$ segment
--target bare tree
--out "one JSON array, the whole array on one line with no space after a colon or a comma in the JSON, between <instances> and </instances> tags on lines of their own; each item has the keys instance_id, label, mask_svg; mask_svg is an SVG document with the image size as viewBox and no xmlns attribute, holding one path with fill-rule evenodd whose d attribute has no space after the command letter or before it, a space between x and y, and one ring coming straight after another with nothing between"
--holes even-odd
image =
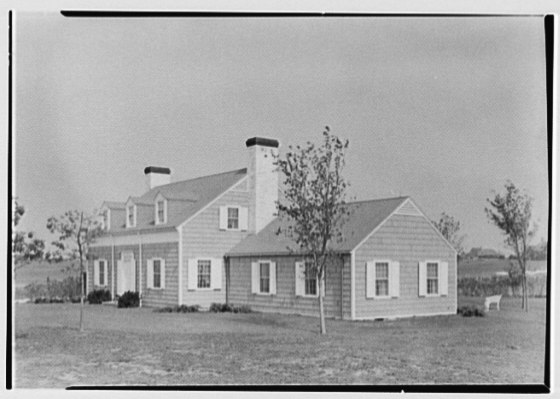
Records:
<instances>
[{"instance_id":1,"label":"bare tree","mask_svg":"<svg viewBox=\"0 0 560 399\"><path fill-rule=\"evenodd\" d=\"M495 194L494 200L486 199L491 206L485 209L487 216L506 236L505 243L513 249L521 271L522 279L522 308L528 311L528 300L526 271L527 257L530 241L534 235L536 227L530 228L532 212L532 198L525 193L521 193L519 189L509 180L505 185L505 194Z\"/></svg>"},{"instance_id":2,"label":"bare tree","mask_svg":"<svg viewBox=\"0 0 560 399\"><path fill-rule=\"evenodd\" d=\"M348 141L331 134L328 125L323 132L323 141L320 147L309 142L303 147L290 147L283 160L278 157L277 164L284 177L283 199L278 202L279 217L287 222L284 228L279 230L278 234L282 233L293 240L299 247L310 267L305 270L317 281L319 293L318 297L320 317L320 332L325 335L324 298L325 290L324 281L328 265L334 264L333 259L338 256L333 249L333 244L342 240L342 226L348 215L345 199L348 184L342 175L345 151L348 147Z\"/></svg>"},{"instance_id":3,"label":"bare tree","mask_svg":"<svg viewBox=\"0 0 560 399\"><path fill-rule=\"evenodd\" d=\"M462 235L458 235L461 228L460 222L452 216L444 212L442 212L438 221L432 221L433 224L438 230L453 246L459 255L459 256L463 256L464 254L463 242L466 236Z\"/></svg>"},{"instance_id":4,"label":"bare tree","mask_svg":"<svg viewBox=\"0 0 560 399\"><path fill-rule=\"evenodd\" d=\"M47 260L58 262L66 260L78 260L80 268L81 293L80 306L80 320L79 324L80 332L84 331L83 330L84 286L84 261L87 261L87 255L89 246L102 232L101 224L95 216L84 215L84 211L72 210L66 212L59 217L50 217L47 222L47 228L51 233L58 234L58 240L51 243L56 249L46 254Z\"/></svg>"}]
</instances>

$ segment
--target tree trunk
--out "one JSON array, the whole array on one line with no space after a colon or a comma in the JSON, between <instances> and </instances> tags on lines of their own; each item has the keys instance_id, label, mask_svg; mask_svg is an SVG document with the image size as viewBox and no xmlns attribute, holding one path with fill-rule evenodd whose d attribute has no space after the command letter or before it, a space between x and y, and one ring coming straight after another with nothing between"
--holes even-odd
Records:
<instances>
[{"instance_id":1,"label":"tree trunk","mask_svg":"<svg viewBox=\"0 0 560 399\"><path fill-rule=\"evenodd\" d=\"M528 303L527 280L525 272L523 274L523 294L525 307L524 308L527 313L529 309Z\"/></svg>"},{"instance_id":2,"label":"tree trunk","mask_svg":"<svg viewBox=\"0 0 560 399\"><path fill-rule=\"evenodd\" d=\"M83 320L84 300L84 279L83 264L81 258L80 260L80 283L81 281L80 288L80 294L81 292L80 299L80 316L79 327L79 331L82 332L84 331L83 324Z\"/></svg>"},{"instance_id":3,"label":"tree trunk","mask_svg":"<svg viewBox=\"0 0 560 399\"><path fill-rule=\"evenodd\" d=\"M320 331L321 335L326 334L326 330L324 314L324 302L323 304L324 297L323 299L322 285L320 285L319 292L319 300L320 320Z\"/></svg>"}]
</instances>

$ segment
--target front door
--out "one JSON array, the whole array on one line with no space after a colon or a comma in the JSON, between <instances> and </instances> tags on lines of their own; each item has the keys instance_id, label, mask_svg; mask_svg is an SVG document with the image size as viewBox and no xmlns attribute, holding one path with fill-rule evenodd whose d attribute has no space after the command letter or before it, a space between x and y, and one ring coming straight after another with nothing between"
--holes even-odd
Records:
<instances>
[{"instance_id":1,"label":"front door","mask_svg":"<svg viewBox=\"0 0 560 399\"><path fill-rule=\"evenodd\" d=\"M133 252L126 253L124 251L121 256L121 260L117 264L118 273L117 280L118 281L117 288L117 295L121 295L127 291L136 291L136 266Z\"/></svg>"}]
</instances>

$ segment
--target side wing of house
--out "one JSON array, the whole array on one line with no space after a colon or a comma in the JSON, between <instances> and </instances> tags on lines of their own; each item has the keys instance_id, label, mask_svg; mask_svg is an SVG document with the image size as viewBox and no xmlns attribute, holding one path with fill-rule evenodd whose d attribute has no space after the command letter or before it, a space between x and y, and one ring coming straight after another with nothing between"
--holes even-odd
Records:
<instances>
[{"instance_id":1,"label":"side wing of house","mask_svg":"<svg viewBox=\"0 0 560 399\"><path fill-rule=\"evenodd\" d=\"M224 262L224 254L248 235L248 220L249 194L247 182L247 178L243 178L236 184L221 195L179 227L181 250L180 258L182 274L179 280L181 285L179 301L181 304L196 305L207 307L214 302L223 304L226 300L226 272Z\"/></svg>"},{"instance_id":2,"label":"side wing of house","mask_svg":"<svg viewBox=\"0 0 560 399\"><path fill-rule=\"evenodd\" d=\"M354 249L354 319L371 319L446 314L455 314L457 307L457 292L456 288L457 270L456 252L450 245L434 228L430 222L409 199L398 209L368 237Z\"/></svg>"}]
</instances>

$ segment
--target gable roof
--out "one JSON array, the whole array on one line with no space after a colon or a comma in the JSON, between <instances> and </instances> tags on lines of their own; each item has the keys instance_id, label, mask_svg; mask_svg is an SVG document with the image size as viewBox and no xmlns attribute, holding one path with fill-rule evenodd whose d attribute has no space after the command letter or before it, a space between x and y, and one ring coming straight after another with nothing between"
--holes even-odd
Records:
<instances>
[{"instance_id":1,"label":"gable roof","mask_svg":"<svg viewBox=\"0 0 560 399\"><path fill-rule=\"evenodd\" d=\"M168 207L167 223L155 225L153 216L149 221L141 222L139 219L137 226L132 228L119 228L111 229L110 233L129 233L146 230L156 230L173 228L178 226L204 207L221 194L245 177L248 169L244 168L227 172L172 183L155 187L148 191L140 197L128 197L136 204L141 204L154 205L156 196L160 193L165 198L173 201L173 207Z\"/></svg>"},{"instance_id":2,"label":"gable roof","mask_svg":"<svg viewBox=\"0 0 560 399\"><path fill-rule=\"evenodd\" d=\"M350 212L350 217L343 225L342 230L343 242L333 244L333 250L340 252L350 252L357 246L374 230L379 226L410 197L393 198L353 202L347 204ZM281 233L277 235L277 231L284 229L288 226L288 221L276 218L257 234L251 235L237 245L228 252L226 256L261 255L277 255L301 252L295 242Z\"/></svg>"}]
</instances>

